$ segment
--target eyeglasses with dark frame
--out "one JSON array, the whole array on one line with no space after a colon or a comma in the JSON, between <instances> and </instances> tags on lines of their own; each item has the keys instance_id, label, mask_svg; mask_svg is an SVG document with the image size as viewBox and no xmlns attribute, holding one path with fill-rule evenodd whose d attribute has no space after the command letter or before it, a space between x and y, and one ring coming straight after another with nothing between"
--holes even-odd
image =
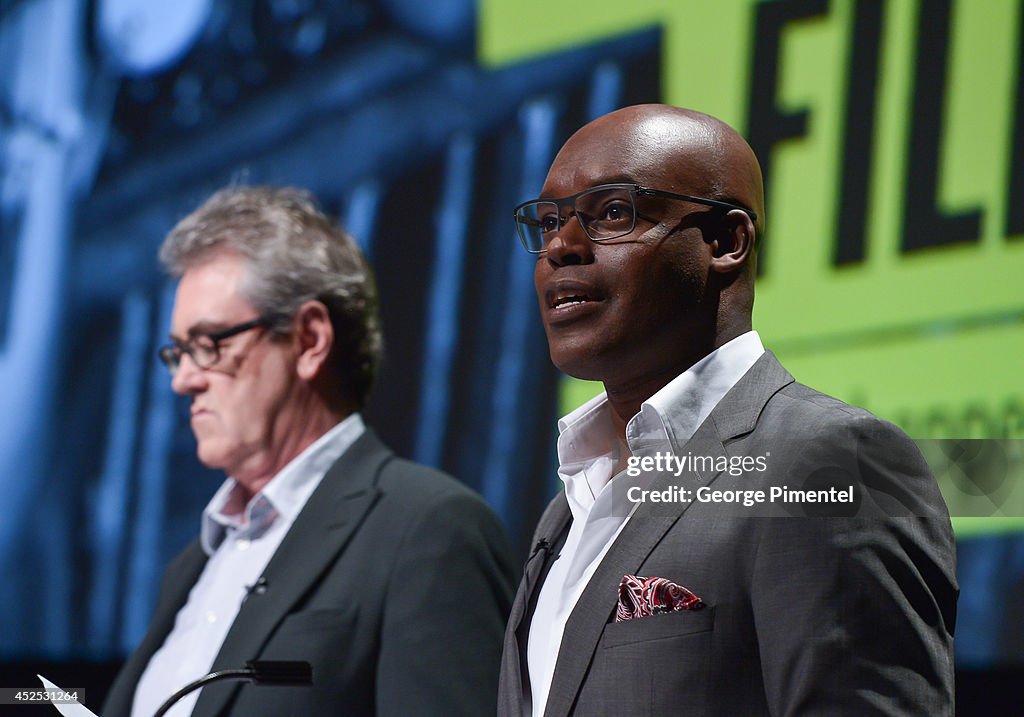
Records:
<instances>
[{"instance_id":1,"label":"eyeglasses with dark frame","mask_svg":"<svg viewBox=\"0 0 1024 717\"><path fill-rule=\"evenodd\" d=\"M206 369L213 368L221 359L219 342L255 328L269 326L269 320L263 316L253 319L218 331L197 335L185 341L175 341L160 348L158 352L159 357L173 376L177 371L180 365L182 355L187 354L199 368Z\"/></svg>"},{"instance_id":2,"label":"eyeglasses with dark frame","mask_svg":"<svg viewBox=\"0 0 1024 717\"><path fill-rule=\"evenodd\" d=\"M754 211L732 203L670 192L627 183L615 183L595 186L571 196L559 199L536 199L519 204L513 211L520 239L527 251L533 254L545 253L548 242L575 215L587 237L593 242L602 242L629 235L635 228L638 215L636 196L654 196L700 204L720 209L742 211L756 221L757 215ZM562 217L561 208L567 206L572 208L568 215Z\"/></svg>"}]
</instances>

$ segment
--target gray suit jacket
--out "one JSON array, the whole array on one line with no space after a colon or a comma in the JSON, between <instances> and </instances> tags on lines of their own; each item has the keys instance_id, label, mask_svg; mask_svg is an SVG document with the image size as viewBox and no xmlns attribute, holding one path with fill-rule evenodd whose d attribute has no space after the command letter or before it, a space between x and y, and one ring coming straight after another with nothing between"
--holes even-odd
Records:
<instances>
[{"instance_id":1,"label":"gray suit jacket","mask_svg":"<svg viewBox=\"0 0 1024 717\"><path fill-rule=\"evenodd\" d=\"M307 660L313 665L313 688L283 688L220 683L204 687L194 710L194 716L299 717L338 715L481 715L494 710L502 634L511 600L514 570L510 547L495 516L474 493L448 476L395 457L369 429L339 458L310 498L265 570L266 591L246 599L211 669L240 668L247 660ZM128 717L136 685L151 656L163 643L207 560L196 540L167 569L160 598L148 633L120 672L101 713L106 717Z\"/></svg>"},{"instance_id":2,"label":"gray suit jacket","mask_svg":"<svg viewBox=\"0 0 1024 717\"><path fill-rule=\"evenodd\" d=\"M545 713L547 717L607 715L953 715L953 633L956 607L955 548L948 515L934 480L916 447L894 426L795 382L770 352L765 354L722 400L681 452L699 456L758 456L767 454L768 471L734 476L727 469L658 476L653 488L768 489L772 484L800 488L857 482L859 505L825 507L841 514L820 518L821 505L765 506L761 510L707 503L641 504L601 562L566 623ZM528 681L523 657L533 603L550 561L539 549L527 564L506 632L498 710L500 717L522 717ZM666 578L690 589L705 601L706 608L614 623L618 585L624 574ZM563 493L555 498L540 521L535 538L557 546L571 518Z\"/></svg>"}]
</instances>

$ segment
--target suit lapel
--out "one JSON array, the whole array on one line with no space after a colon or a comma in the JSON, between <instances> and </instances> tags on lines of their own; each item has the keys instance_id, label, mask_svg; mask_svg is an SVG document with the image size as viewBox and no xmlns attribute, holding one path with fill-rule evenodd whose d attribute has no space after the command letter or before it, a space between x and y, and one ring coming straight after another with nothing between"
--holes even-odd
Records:
<instances>
[{"instance_id":1,"label":"suit lapel","mask_svg":"<svg viewBox=\"0 0 1024 717\"><path fill-rule=\"evenodd\" d=\"M194 540L185 550L168 568L163 590L148 631L138 649L138 653L145 653L144 669L150 658L163 644L167 636L173 628L177 614L185 603L192 588L198 580L207 561L208 557L201 547L199 540Z\"/></svg>"},{"instance_id":2,"label":"suit lapel","mask_svg":"<svg viewBox=\"0 0 1024 717\"><path fill-rule=\"evenodd\" d=\"M131 655L111 689L104 713L111 715L130 715L137 685L152 656L163 644L174 625L177 614L186 601L191 589L198 579L208 558L196 539L167 568L158 603L146 634Z\"/></svg>"},{"instance_id":3,"label":"suit lapel","mask_svg":"<svg viewBox=\"0 0 1024 717\"><path fill-rule=\"evenodd\" d=\"M256 659L278 624L320 578L349 540L377 498L376 478L381 467L393 455L369 428L329 470L296 519L262 575L266 582L266 591L247 600L242 606L214 662L212 671L242 667L245 662ZM212 717L220 713L240 688L240 684L202 691L193 713L193 717Z\"/></svg>"},{"instance_id":4,"label":"suit lapel","mask_svg":"<svg viewBox=\"0 0 1024 717\"><path fill-rule=\"evenodd\" d=\"M529 622L524 620L536 591L543 580L545 569L551 563L549 551L535 546L525 565L523 576L512 607L506 629L502 660L498 714L519 717L523 714L523 693L527 683L523 680L520 630L528 628ZM560 493L550 504L538 524L536 536L551 546L557 546L564 536L571 517L564 493Z\"/></svg>"},{"instance_id":5,"label":"suit lapel","mask_svg":"<svg viewBox=\"0 0 1024 717\"><path fill-rule=\"evenodd\" d=\"M518 630L534 594L539 586L541 573L550 561L550 548L556 545L570 522L571 514L563 492L556 497L542 518L535 533L538 537L538 546L541 540L549 547L548 551L534 546L532 555L524 567L524 575L522 583L512 607L509 623L513 630Z\"/></svg>"},{"instance_id":6,"label":"suit lapel","mask_svg":"<svg viewBox=\"0 0 1024 717\"><path fill-rule=\"evenodd\" d=\"M666 504L646 502L639 505L598 567L572 612L566 624L545 712L545 717L563 717L570 714L603 631L616 606L619 584L624 574L635 574L657 544L686 511L690 503L671 504L674 510L666 511ZM777 391L794 380L769 351L765 353L719 403L680 453L698 456L727 456L724 441L752 431L766 403ZM680 483L691 489L712 483L721 472L714 471L704 474L661 475L651 485L653 491Z\"/></svg>"}]
</instances>

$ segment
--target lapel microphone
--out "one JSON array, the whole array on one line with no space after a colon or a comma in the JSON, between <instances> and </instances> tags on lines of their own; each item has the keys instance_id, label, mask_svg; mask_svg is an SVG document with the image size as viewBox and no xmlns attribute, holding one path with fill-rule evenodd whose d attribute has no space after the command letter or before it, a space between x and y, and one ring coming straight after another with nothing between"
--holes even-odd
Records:
<instances>
[{"instance_id":1,"label":"lapel microphone","mask_svg":"<svg viewBox=\"0 0 1024 717\"><path fill-rule=\"evenodd\" d=\"M260 595L264 594L269 586L267 579L261 575L255 583L244 587L245 595L243 599L243 603L250 597L254 595Z\"/></svg>"},{"instance_id":2,"label":"lapel microphone","mask_svg":"<svg viewBox=\"0 0 1024 717\"><path fill-rule=\"evenodd\" d=\"M550 542L545 538L541 538L536 543L530 556L531 561L539 553L544 551L546 559L550 557L553 551L553 548Z\"/></svg>"},{"instance_id":3,"label":"lapel microphone","mask_svg":"<svg viewBox=\"0 0 1024 717\"><path fill-rule=\"evenodd\" d=\"M527 595L532 594L536 580L553 551L551 543L544 537L538 540L524 565L522 581ZM541 561L534 560L543 551L544 557Z\"/></svg>"},{"instance_id":4,"label":"lapel microphone","mask_svg":"<svg viewBox=\"0 0 1024 717\"><path fill-rule=\"evenodd\" d=\"M176 692L162 704L160 708L154 713L154 717L163 717L171 707L187 694L208 684L220 681L245 681L260 686L312 686L312 667L307 661L248 661L244 668L224 670L210 673L190 683Z\"/></svg>"}]
</instances>

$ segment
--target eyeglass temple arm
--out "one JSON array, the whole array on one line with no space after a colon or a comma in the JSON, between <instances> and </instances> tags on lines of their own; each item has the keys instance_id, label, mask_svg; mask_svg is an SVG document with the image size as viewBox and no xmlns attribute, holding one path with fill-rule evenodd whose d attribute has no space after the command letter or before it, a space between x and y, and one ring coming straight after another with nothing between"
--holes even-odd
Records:
<instances>
[{"instance_id":1,"label":"eyeglass temple arm","mask_svg":"<svg viewBox=\"0 0 1024 717\"><path fill-rule=\"evenodd\" d=\"M750 216L752 220L757 221L757 215L754 211L733 203L681 194L660 190L640 187L636 190L638 194L650 196L659 196L697 203L719 208L742 211Z\"/></svg>"}]
</instances>

